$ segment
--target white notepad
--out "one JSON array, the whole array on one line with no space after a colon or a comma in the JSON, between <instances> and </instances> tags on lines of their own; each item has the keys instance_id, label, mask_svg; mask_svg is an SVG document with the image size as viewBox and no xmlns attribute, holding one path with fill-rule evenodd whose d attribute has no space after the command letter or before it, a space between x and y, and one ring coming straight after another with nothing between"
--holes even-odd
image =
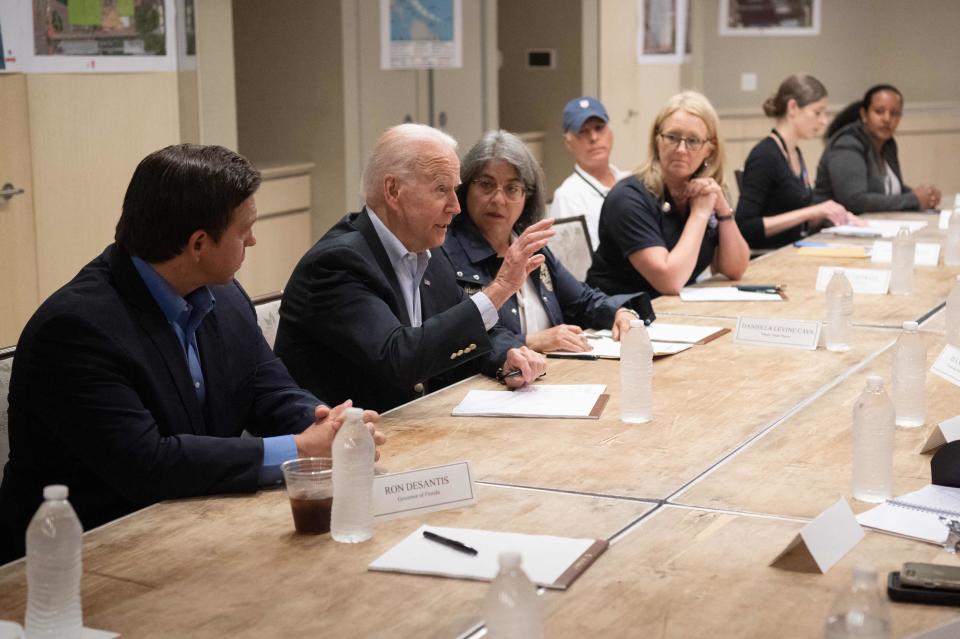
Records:
<instances>
[{"instance_id":1,"label":"white notepad","mask_svg":"<svg viewBox=\"0 0 960 639\"><path fill-rule=\"evenodd\" d=\"M602 394L607 389L605 384L581 385L553 385L535 384L514 390L496 391L471 389L461 402L452 411L453 416L494 416L570 418L598 418L608 396Z\"/></svg>"},{"instance_id":2,"label":"white notepad","mask_svg":"<svg viewBox=\"0 0 960 639\"><path fill-rule=\"evenodd\" d=\"M683 287L680 292L680 300L686 302L734 301L783 301L782 296L776 293L767 293L751 291L742 291L735 287Z\"/></svg>"},{"instance_id":3,"label":"white notepad","mask_svg":"<svg viewBox=\"0 0 960 639\"><path fill-rule=\"evenodd\" d=\"M884 532L936 544L943 544L948 534L947 526L939 520L941 516L960 520L960 489L934 485L928 485L921 489L890 500L857 516L857 520L863 525Z\"/></svg>"},{"instance_id":4,"label":"white notepad","mask_svg":"<svg viewBox=\"0 0 960 639\"><path fill-rule=\"evenodd\" d=\"M547 588L564 589L606 549L608 543L603 540L562 537L431 526L422 526L368 565L369 570L431 575L465 579L489 581L496 577L499 569L498 557L501 552L519 552L522 557L522 568L532 582ZM477 555L470 555L424 538L423 530L428 530L449 539L455 540L478 551Z\"/></svg>"},{"instance_id":5,"label":"white notepad","mask_svg":"<svg viewBox=\"0 0 960 639\"><path fill-rule=\"evenodd\" d=\"M723 327L673 324L656 321L646 328L651 340L655 341L694 344L703 342L716 335L728 332Z\"/></svg>"},{"instance_id":6,"label":"white notepad","mask_svg":"<svg viewBox=\"0 0 960 639\"><path fill-rule=\"evenodd\" d=\"M589 343L592 347L591 351L579 352L556 351L548 354L549 357L570 358L620 359L620 343L608 337L591 337ZM690 343L677 343L651 340L654 357L674 354L688 349L694 344Z\"/></svg>"}]
</instances>

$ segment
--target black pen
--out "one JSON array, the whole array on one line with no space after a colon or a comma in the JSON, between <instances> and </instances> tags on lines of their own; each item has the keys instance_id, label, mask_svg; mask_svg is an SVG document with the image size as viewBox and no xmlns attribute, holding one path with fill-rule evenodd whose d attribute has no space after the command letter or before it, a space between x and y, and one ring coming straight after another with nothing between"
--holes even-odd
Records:
<instances>
[{"instance_id":1,"label":"black pen","mask_svg":"<svg viewBox=\"0 0 960 639\"><path fill-rule=\"evenodd\" d=\"M781 286L776 284L764 284L760 285L737 285L736 287L739 291L748 292L775 293L779 293L781 289Z\"/></svg>"},{"instance_id":2,"label":"black pen","mask_svg":"<svg viewBox=\"0 0 960 639\"><path fill-rule=\"evenodd\" d=\"M423 533L423 537L429 540L446 546L463 553L474 556L478 554L477 550L466 545L458 541L444 537L430 531L424 530Z\"/></svg>"},{"instance_id":3,"label":"black pen","mask_svg":"<svg viewBox=\"0 0 960 639\"><path fill-rule=\"evenodd\" d=\"M582 353L570 354L566 353L562 354L556 353L547 353L545 357L551 358L566 359L589 360L595 360L599 359L599 356L588 353Z\"/></svg>"}]
</instances>

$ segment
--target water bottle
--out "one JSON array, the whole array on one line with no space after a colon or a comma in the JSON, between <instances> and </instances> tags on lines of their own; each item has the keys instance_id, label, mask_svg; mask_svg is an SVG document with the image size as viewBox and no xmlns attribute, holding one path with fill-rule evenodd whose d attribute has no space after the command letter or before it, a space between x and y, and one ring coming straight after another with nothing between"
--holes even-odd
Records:
<instances>
[{"instance_id":1,"label":"water bottle","mask_svg":"<svg viewBox=\"0 0 960 639\"><path fill-rule=\"evenodd\" d=\"M851 323L853 312L853 289L842 268L835 268L826 289L826 316L824 340L827 350L835 352L843 352L850 350L851 332Z\"/></svg>"},{"instance_id":2,"label":"water bottle","mask_svg":"<svg viewBox=\"0 0 960 639\"><path fill-rule=\"evenodd\" d=\"M889 290L891 294L906 295L912 293L913 285L913 274L915 258L915 241L907 227L901 227L894 239L892 244L891 277Z\"/></svg>"},{"instance_id":3,"label":"water bottle","mask_svg":"<svg viewBox=\"0 0 960 639\"><path fill-rule=\"evenodd\" d=\"M358 543L371 539L373 522L372 505L372 486L374 473L375 445L371 434L364 424L362 417L363 411L359 408L347 408L345 422L335 436L332 446L333 470L333 500L331 516L331 536L337 542Z\"/></svg>"},{"instance_id":4,"label":"water bottle","mask_svg":"<svg viewBox=\"0 0 960 639\"><path fill-rule=\"evenodd\" d=\"M630 329L621 339L620 364L620 380L621 384L620 403L621 421L628 423L644 423L652 420L652 401L653 349L644 322L640 320L631 320Z\"/></svg>"},{"instance_id":5,"label":"water bottle","mask_svg":"<svg viewBox=\"0 0 960 639\"><path fill-rule=\"evenodd\" d=\"M542 605L535 588L521 567L521 554L516 552L503 552L498 556L500 568L497 576L492 582L484 603L484 617L488 638L493 639L539 639L543 637L543 620Z\"/></svg>"},{"instance_id":6,"label":"water bottle","mask_svg":"<svg viewBox=\"0 0 960 639\"><path fill-rule=\"evenodd\" d=\"M927 354L926 345L918 330L918 322L906 321L903 325L903 331L895 344L892 374L892 395L896 413L896 425L906 427L918 427L923 425L925 420L925 402L924 391L925 387Z\"/></svg>"},{"instance_id":7,"label":"water bottle","mask_svg":"<svg viewBox=\"0 0 960 639\"><path fill-rule=\"evenodd\" d=\"M893 480L893 459L895 424L895 414L893 405L883 389L883 378L877 375L867 376L865 388L854 404L853 413L853 455L852 496L859 501L873 503L880 503L891 497Z\"/></svg>"},{"instance_id":8,"label":"water bottle","mask_svg":"<svg viewBox=\"0 0 960 639\"><path fill-rule=\"evenodd\" d=\"M960 266L960 205L954 210L949 218L944 254L944 264L950 266Z\"/></svg>"},{"instance_id":9,"label":"water bottle","mask_svg":"<svg viewBox=\"0 0 960 639\"><path fill-rule=\"evenodd\" d=\"M960 276L958 276L955 284L951 291L948 295L946 301L945 317L946 321L946 344L958 347L960 347Z\"/></svg>"},{"instance_id":10,"label":"water bottle","mask_svg":"<svg viewBox=\"0 0 960 639\"><path fill-rule=\"evenodd\" d=\"M82 527L74 510L67 500L68 488L63 485L48 485L43 490L44 500L29 524L26 536L26 554L28 594L25 628L28 639L62 639L79 638L83 628L80 589L82 567L81 552Z\"/></svg>"},{"instance_id":11,"label":"water bottle","mask_svg":"<svg viewBox=\"0 0 960 639\"><path fill-rule=\"evenodd\" d=\"M846 590L840 593L834 601L826 621L824 635L826 639L889 639L891 635L891 625L888 606L877 585L877 572L872 566L859 565L854 568L852 583Z\"/></svg>"}]
</instances>

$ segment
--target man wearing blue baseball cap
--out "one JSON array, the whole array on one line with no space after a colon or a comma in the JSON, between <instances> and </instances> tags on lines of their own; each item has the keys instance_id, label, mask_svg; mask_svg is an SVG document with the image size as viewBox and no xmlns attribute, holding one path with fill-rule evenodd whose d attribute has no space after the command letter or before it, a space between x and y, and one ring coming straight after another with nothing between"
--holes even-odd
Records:
<instances>
[{"instance_id":1,"label":"man wearing blue baseball cap","mask_svg":"<svg viewBox=\"0 0 960 639\"><path fill-rule=\"evenodd\" d=\"M609 162L613 144L613 133L609 125L609 117L603 105L593 97L583 96L569 101L563 109L563 125L565 146L575 159L574 172L555 190L549 216L557 218L585 215L592 244L595 250L598 244L598 221L602 204L611 187L629 173L620 170Z\"/></svg>"}]
</instances>

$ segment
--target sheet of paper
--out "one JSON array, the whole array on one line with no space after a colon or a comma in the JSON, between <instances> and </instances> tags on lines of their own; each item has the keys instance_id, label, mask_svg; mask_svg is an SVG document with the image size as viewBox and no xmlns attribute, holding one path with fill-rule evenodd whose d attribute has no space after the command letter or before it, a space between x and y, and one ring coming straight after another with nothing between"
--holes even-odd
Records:
<instances>
[{"instance_id":1,"label":"sheet of paper","mask_svg":"<svg viewBox=\"0 0 960 639\"><path fill-rule=\"evenodd\" d=\"M881 231L883 238L893 238L902 227L906 226L912 234L928 225L927 221L909 220L874 220L872 219L867 221L867 228L877 229Z\"/></svg>"},{"instance_id":2,"label":"sheet of paper","mask_svg":"<svg viewBox=\"0 0 960 639\"><path fill-rule=\"evenodd\" d=\"M550 588L570 566L594 544L597 540L488 531L484 530L430 526L422 526L368 565L370 570L435 575L448 577L489 581L498 574L498 553L509 551L521 552L522 567L532 582ZM423 538L423 530L428 530L444 537L458 541L478 551L475 557Z\"/></svg>"},{"instance_id":3,"label":"sheet of paper","mask_svg":"<svg viewBox=\"0 0 960 639\"><path fill-rule=\"evenodd\" d=\"M692 344L696 344L724 330L723 327L713 326L701 326L665 323L660 321L656 321L646 328L651 340L661 342L674 342Z\"/></svg>"},{"instance_id":4,"label":"sheet of paper","mask_svg":"<svg viewBox=\"0 0 960 639\"><path fill-rule=\"evenodd\" d=\"M947 345L940 354L930 370L935 374L955 385L960 386L960 348L951 345Z\"/></svg>"},{"instance_id":5,"label":"sheet of paper","mask_svg":"<svg viewBox=\"0 0 960 639\"><path fill-rule=\"evenodd\" d=\"M695 345L673 342L668 342L652 341L653 353L654 357L672 355L692 348Z\"/></svg>"},{"instance_id":6,"label":"sheet of paper","mask_svg":"<svg viewBox=\"0 0 960 639\"><path fill-rule=\"evenodd\" d=\"M821 230L821 233L834 235L844 237L882 237L882 230L875 228L847 225L838 225L836 226L828 227Z\"/></svg>"},{"instance_id":7,"label":"sheet of paper","mask_svg":"<svg viewBox=\"0 0 960 639\"><path fill-rule=\"evenodd\" d=\"M891 272L886 269L858 269L844 268L844 274L850 282L855 293L874 294L886 294L888 290ZM834 267L822 266L818 270L816 285L816 290L821 291L825 290L834 272Z\"/></svg>"},{"instance_id":8,"label":"sheet of paper","mask_svg":"<svg viewBox=\"0 0 960 639\"><path fill-rule=\"evenodd\" d=\"M940 245L936 243L917 243L915 249L915 264L918 266L937 266L939 261ZM892 241L876 240L873 245L870 255L872 263L880 263L889 264L892 260Z\"/></svg>"},{"instance_id":9,"label":"sheet of paper","mask_svg":"<svg viewBox=\"0 0 960 639\"><path fill-rule=\"evenodd\" d=\"M452 411L453 416L499 416L588 418L606 388L605 384L583 385L554 385L534 384L512 391L470 390L461 402Z\"/></svg>"},{"instance_id":10,"label":"sheet of paper","mask_svg":"<svg viewBox=\"0 0 960 639\"><path fill-rule=\"evenodd\" d=\"M780 294L746 291L741 291L735 287L684 287L680 292L679 298L685 302L735 301L784 301Z\"/></svg>"},{"instance_id":11,"label":"sheet of paper","mask_svg":"<svg viewBox=\"0 0 960 639\"><path fill-rule=\"evenodd\" d=\"M797 255L810 257L831 258L865 258L869 256L868 247L862 246L803 246L798 248Z\"/></svg>"}]
</instances>

